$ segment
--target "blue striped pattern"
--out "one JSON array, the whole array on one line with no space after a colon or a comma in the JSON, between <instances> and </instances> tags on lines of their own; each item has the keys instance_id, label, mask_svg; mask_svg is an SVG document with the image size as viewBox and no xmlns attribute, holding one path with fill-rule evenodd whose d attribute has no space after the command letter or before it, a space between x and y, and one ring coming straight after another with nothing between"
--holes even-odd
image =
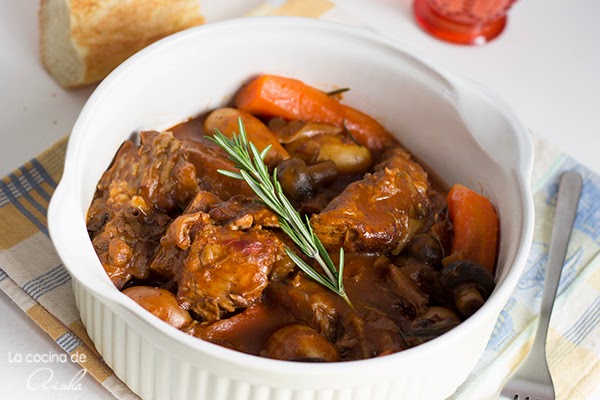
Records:
<instances>
[{"instance_id":1,"label":"blue striped pattern","mask_svg":"<svg viewBox=\"0 0 600 400\"><path fill-rule=\"evenodd\" d=\"M17 210L31 222L42 232L48 237L48 230L44 222L41 221L24 206L20 202L18 199L22 194L20 193L15 193L14 185L10 184L12 183L7 184L3 181L0 181L0 195L6 198L14 205Z\"/></svg>"},{"instance_id":2,"label":"blue striped pattern","mask_svg":"<svg viewBox=\"0 0 600 400\"><path fill-rule=\"evenodd\" d=\"M39 161L35 158L29 161L32 166L31 171L33 171L33 173L38 173L43 181L47 182L52 188L52 189L56 189L57 183L46 170Z\"/></svg>"},{"instance_id":3,"label":"blue striped pattern","mask_svg":"<svg viewBox=\"0 0 600 400\"><path fill-rule=\"evenodd\" d=\"M589 335L598 325L600 321L600 297L597 297L594 301L583 313L577 320L562 336L567 340L560 345L553 356L557 363L562 363L565 357L566 357L586 339Z\"/></svg>"},{"instance_id":4,"label":"blue striped pattern","mask_svg":"<svg viewBox=\"0 0 600 400\"><path fill-rule=\"evenodd\" d=\"M34 192L46 202L49 202L53 191L57 184L56 182L44 168L39 161L33 159L31 162L19 168L20 176L14 173L9 174L6 179L0 181L0 207L12 202L16 209L48 237L48 232L46 219L47 209L47 204L43 204L30 194ZM42 217L38 216L25 206L25 204L31 205ZM50 189L45 188L41 183L46 182L50 187Z\"/></svg>"},{"instance_id":5,"label":"blue striped pattern","mask_svg":"<svg viewBox=\"0 0 600 400\"><path fill-rule=\"evenodd\" d=\"M22 287L25 292L35 300L44 294L62 285L70 280L71 278L65 267L61 264L36 278L26 283Z\"/></svg>"},{"instance_id":6,"label":"blue striped pattern","mask_svg":"<svg viewBox=\"0 0 600 400\"><path fill-rule=\"evenodd\" d=\"M18 176L13 172L7 176L11 182L17 182L22 187L24 191L28 191L42 189L37 192L48 202L52 193L42 187L41 185L44 181L52 188L56 188L56 183L39 162L36 159L34 164L33 159L29 167L21 166L18 170L22 175ZM1 194L0 195L0 207L9 203L9 199Z\"/></svg>"},{"instance_id":7,"label":"blue striped pattern","mask_svg":"<svg viewBox=\"0 0 600 400\"><path fill-rule=\"evenodd\" d=\"M63 350L69 354L73 351L82 343L80 339L70 332L66 332L66 333L59 337L56 342Z\"/></svg>"},{"instance_id":8,"label":"blue striped pattern","mask_svg":"<svg viewBox=\"0 0 600 400\"><path fill-rule=\"evenodd\" d=\"M47 221L47 207L57 183L37 159L33 159L0 181L0 207L10 203L41 232L48 236ZM37 301L41 296L68 282L71 278L62 264L25 283L22 288L32 299ZM6 279L7 275L3 270L0 274L0 280ZM44 181L48 185L43 185Z\"/></svg>"},{"instance_id":9,"label":"blue striped pattern","mask_svg":"<svg viewBox=\"0 0 600 400\"><path fill-rule=\"evenodd\" d=\"M570 329L566 331L564 336L574 344L580 344L599 323L600 321L600 296L595 299L595 300L590 306Z\"/></svg>"}]
</instances>

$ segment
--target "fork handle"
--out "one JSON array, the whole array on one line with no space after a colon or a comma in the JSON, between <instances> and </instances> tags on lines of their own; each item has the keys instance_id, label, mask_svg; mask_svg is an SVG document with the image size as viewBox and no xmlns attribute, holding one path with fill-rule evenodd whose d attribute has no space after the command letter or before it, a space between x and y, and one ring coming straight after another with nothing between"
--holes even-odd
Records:
<instances>
[{"instance_id":1,"label":"fork handle","mask_svg":"<svg viewBox=\"0 0 600 400\"><path fill-rule=\"evenodd\" d=\"M544 347L540 352L545 354L545 345L552 310L557 291L571 233L577 210L577 206L582 188L582 178L578 173L571 171L567 171L561 177L558 190L557 203L555 211L554 224L552 231L547 264L547 268L541 302L540 315L532 350L537 347L542 346Z\"/></svg>"}]
</instances>

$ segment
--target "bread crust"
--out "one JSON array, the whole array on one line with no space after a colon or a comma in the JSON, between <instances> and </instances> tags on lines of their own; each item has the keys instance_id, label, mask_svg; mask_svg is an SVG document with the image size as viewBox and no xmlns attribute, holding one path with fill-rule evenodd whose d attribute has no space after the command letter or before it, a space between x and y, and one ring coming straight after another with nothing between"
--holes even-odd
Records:
<instances>
[{"instance_id":1,"label":"bread crust","mask_svg":"<svg viewBox=\"0 0 600 400\"><path fill-rule=\"evenodd\" d=\"M41 0L40 9L40 37L42 61L47 70L63 87L76 87L96 82L102 79L127 58L148 45L168 35L203 23L204 19L200 12L199 0ZM60 62L61 58L69 59L69 52L74 48L83 70L79 73L64 70L71 68L75 71L78 69ZM67 7L68 21L54 21L51 16L63 7ZM52 33L57 32L57 28L68 29L69 35L64 38ZM52 24L69 22L69 27L53 27ZM71 43L56 43L62 40L70 40Z\"/></svg>"}]
</instances>

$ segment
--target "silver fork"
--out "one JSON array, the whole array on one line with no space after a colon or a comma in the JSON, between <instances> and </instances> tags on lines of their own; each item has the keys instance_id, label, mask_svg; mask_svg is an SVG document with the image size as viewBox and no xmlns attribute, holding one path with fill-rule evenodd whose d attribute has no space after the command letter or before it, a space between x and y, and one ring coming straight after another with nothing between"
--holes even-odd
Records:
<instances>
[{"instance_id":1,"label":"silver fork","mask_svg":"<svg viewBox=\"0 0 600 400\"><path fill-rule=\"evenodd\" d=\"M555 400L554 386L547 363L545 348L549 322L557 290L576 213L577 206L582 187L582 178L578 173L570 171L564 173L560 180L553 227L552 231L547 268L541 302L540 314L535 337L531 350L512 376L505 384L500 396L500 400Z\"/></svg>"}]
</instances>

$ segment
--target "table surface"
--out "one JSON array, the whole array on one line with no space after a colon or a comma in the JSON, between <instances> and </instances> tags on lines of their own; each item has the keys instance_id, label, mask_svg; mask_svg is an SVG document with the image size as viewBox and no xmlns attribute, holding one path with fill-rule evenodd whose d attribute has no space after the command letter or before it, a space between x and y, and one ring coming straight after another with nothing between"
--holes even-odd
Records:
<instances>
[{"instance_id":1,"label":"table surface","mask_svg":"<svg viewBox=\"0 0 600 400\"><path fill-rule=\"evenodd\" d=\"M600 110L600 47L597 42L600 32L596 19L600 12L600 2L589 0L537 0L517 1L510 11L508 25L500 37L484 46L457 46L436 40L419 29L411 14L411 0L335 0L337 4L373 29L400 42L413 52L445 69L480 82L497 92L506 101L529 128L594 171L600 174ZM45 73L38 60L37 1L1 1L0 6L0 48L4 49L0 64L0 119L4 127L0 132L0 175L4 176L49 146L70 131L82 106L94 88L90 87L69 91L62 89ZM24 399L71 399L80 398L82 392L28 390L26 381L45 364L14 362L14 355L62 353L60 347L22 312L4 293L0 293L0 313L3 317L0 326L0 398L19 396ZM201 0L208 22L240 16L264 1L258 0L229 0L226 7L218 0ZM81 368L76 364L57 362L51 364L55 380L67 384ZM86 399L107 398L107 392L88 375L80 381Z\"/></svg>"}]
</instances>

